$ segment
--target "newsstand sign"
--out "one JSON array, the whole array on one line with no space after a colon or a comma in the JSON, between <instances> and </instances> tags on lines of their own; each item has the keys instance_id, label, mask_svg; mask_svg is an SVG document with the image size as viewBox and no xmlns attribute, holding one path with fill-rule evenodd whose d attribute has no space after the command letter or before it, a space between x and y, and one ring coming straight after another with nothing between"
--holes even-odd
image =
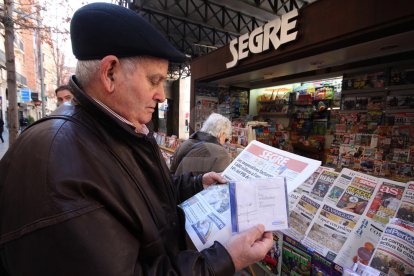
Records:
<instances>
[{"instance_id":1,"label":"newsstand sign","mask_svg":"<svg viewBox=\"0 0 414 276\"><path fill-rule=\"evenodd\" d=\"M269 49L270 45L270 41L276 51L282 44L295 40L297 36L297 31L291 32L296 26L297 22L298 10L294 9L278 18L271 21L253 30L250 34L248 33L232 40L229 45L233 60L225 64L227 69L234 67L238 61L248 57L249 53L256 54L261 53Z\"/></svg>"}]
</instances>

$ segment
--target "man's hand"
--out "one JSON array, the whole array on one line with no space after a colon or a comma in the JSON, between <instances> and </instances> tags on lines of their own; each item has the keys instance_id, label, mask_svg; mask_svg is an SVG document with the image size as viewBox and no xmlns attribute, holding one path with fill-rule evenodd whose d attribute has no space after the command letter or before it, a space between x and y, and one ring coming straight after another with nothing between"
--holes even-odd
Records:
<instances>
[{"instance_id":1,"label":"man's hand","mask_svg":"<svg viewBox=\"0 0 414 276\"><path fill-rule=\"evenodd\" d=\"M209 172L205 174L204 174L202 178L202 182L204 189L213 184L217 184L218 183L222 184L227 182L227 180L218 173L214 172Z\"/></svg>"},{"instance_id":2,"label":"man's hand","mask_svg":"<svg viewBox=\"0 0 414 276\"><path fill-rule=\"evenodd\" d=\"M250 265L263 259L268 251L270 250L273 244L273 239L272 232L264 232L264 226L261 224L256 226L251 229L233 236L227 243L225 246L231 257L235 266L235 270L238 271Z\"/></svg>"}]
</instances>

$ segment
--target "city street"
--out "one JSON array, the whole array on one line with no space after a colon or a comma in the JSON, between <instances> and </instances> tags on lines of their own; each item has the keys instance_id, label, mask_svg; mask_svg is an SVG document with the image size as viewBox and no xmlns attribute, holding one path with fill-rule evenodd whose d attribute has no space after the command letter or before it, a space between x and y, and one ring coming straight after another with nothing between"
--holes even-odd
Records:
<instances>
[{"instance_id":1,"label":"city street","mask_svg":"<svg viewBox=\"0 0 414 276\"><path fill-rule=\"evenodd\" d=\"M3 134L4 143L0 143L0 159L1 159L7 150L9 145L9 135L8 128L5 127L2 136Z\"/></svg>"}]
</instances>

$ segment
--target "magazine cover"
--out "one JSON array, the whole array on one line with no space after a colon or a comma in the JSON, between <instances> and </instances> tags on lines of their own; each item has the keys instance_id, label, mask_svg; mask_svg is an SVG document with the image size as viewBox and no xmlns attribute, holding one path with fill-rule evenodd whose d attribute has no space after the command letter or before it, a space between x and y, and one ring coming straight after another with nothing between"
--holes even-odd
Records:
<instances>
[{"instance_id":1,"label":"magazine cover","mask_svg":"<svg viewBox=\"0 0 414 276\"><path fill-rule=\"evenodd\" d=\"M400 275L410 275L414 274L414 224L406 221L395 218L393 218L387 225L375 250L369 264L372 267L382 272L381 275L399 276Z\"/></svg>"},{"instance_id":2,"label":"magazine cover","mask_svg":"<svg viewBox=\"0 0 414 276\"><path fill-rule=\"evenodd\" d=\"M272 249L268 252L263 260L258 263L263 269L269 272L273 275L281 275L282 257L283 238L283 234L281 232L277 231L273 233L273 245Z\"/></svg>"},{"instance_id":3,"label":"magazine cover","mask_svg":"<svg viewBox=\"0 0 414 276\"><path fill-rule=\"evenodd\" d=\"M302 245L298 242L284 235L282 254L282 275L293 275L297 276L306 275L311 275L311 265L312 257L310 252Z\"/></svg>"},{"instance_id":4,"label":"magazine cover","mask_svg":"<svg viewBox=\"0 0 414 276\"><path fill-rule=\"evenodd\" d=\"M387 224L390 218L394 217L401 202L402 197L405 189L406 184L404 183L393 181L386 179L380 179L379 181L380 185L378 190L375 195L374 199L368 209L366 216L370 218L374 221L384 224Z\"/></svg>"}]
</instances>

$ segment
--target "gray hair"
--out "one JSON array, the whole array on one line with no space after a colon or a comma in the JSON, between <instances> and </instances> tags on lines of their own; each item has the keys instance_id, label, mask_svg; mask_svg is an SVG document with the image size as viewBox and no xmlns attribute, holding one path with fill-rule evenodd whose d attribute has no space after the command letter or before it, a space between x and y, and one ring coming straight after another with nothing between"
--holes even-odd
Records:
<instances>
[{"instance_id":1,"label":"gray hair","mask_svg":"<svg viewBox=\"0 0 414 276\"><path fill-rule=\"evenodd\" d=\"M208 133L216 137L218 137L221 132L224 132L227 137L227 138L231 138L232 132L232 130L231 121L227 118L217 113L212 113L206 120L203 124L203 125L200 131Z\"/></svg>"},{"instance_id":2,"label":"gray hair","mask_svg":"<svg viewBox=\"0 0 414 276\"><path fill-rule=\"evenodd\" d=\"M84 86L92 81L94 77L96 77L100 68L100 64L101 60L78 60L75 73L76 77L79 82L81 86ZM131 57L123 58L119 59L123 72L129 73L135 71L139 62L144 57L138 56L136 57Z\"/></svg>"}]
</instances>

